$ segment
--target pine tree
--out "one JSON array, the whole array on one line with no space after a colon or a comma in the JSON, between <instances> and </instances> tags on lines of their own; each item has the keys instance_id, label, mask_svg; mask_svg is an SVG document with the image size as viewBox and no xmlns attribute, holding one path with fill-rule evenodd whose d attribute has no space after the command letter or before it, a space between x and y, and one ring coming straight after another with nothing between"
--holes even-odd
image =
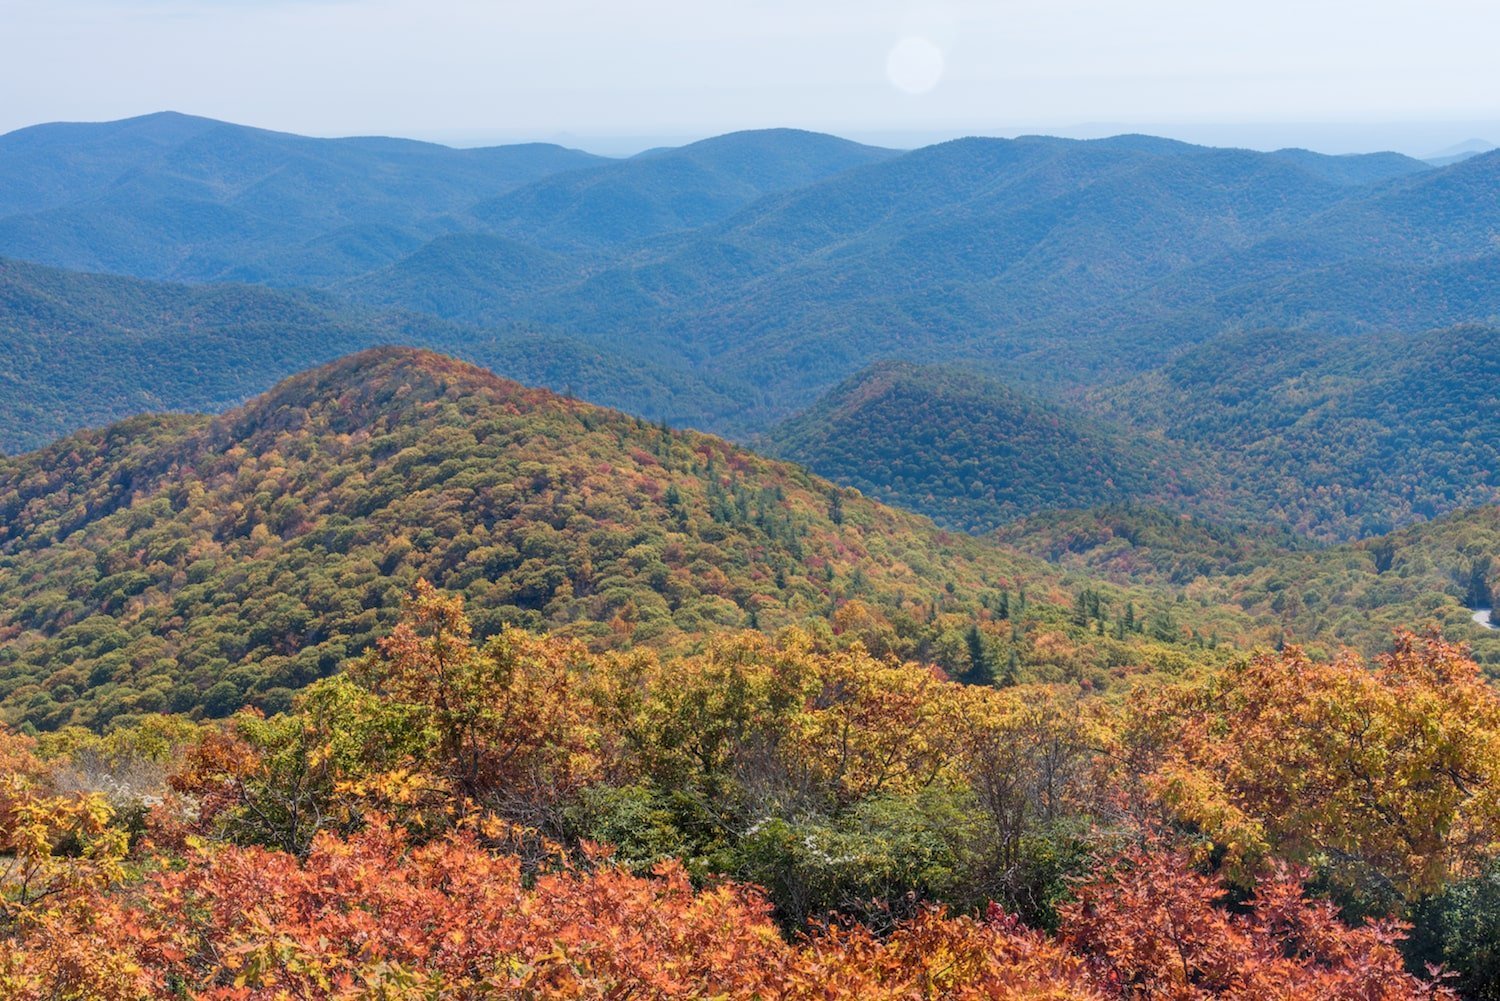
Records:
<instances>
[{"instance_id":1,"label":"pine tree","mask_svg":"<svg viewBox=\"0 0 1500 1001\"><path fill-rule=\"evenodd\" d=\"M1466 598L1466 604L1472 609L1491 608L1491 596L1488 578L1491 563L1487 558L1475 562L1471 568Z\"/></svg>"},{"instance_id":2,"label":"pine tree","mask_svg":"<svg viewBox=\"0 0 1500 1001\"><path fill-rule=\"evenodd\" d=\"M1019 658L1016 650L1012 647L1005 667L999 679L999 686L1004 687L1010 687L1016 685L1019 679Z\"/></svg>"},{"instance_id":3,"label":"pine tree","mask_svg":"<svg viewBox=\"0 0 1500 1001\"><path fill-rule=\"evenodd\" d=\"M994 683L993 672L984 637L977 625L971 623L966 635L966 641L969 657L969 665L959 679L967 684L984 685Z\"/></svg>"}]
</instances>

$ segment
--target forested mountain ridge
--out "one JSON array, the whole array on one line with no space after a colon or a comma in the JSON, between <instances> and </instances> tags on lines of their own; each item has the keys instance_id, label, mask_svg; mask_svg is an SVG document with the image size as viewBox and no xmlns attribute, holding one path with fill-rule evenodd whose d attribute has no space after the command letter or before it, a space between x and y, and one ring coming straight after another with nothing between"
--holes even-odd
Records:
<instances>
[{"instance_id":1,"label":"forested mountain ridge","mask_svg":"<svg viewBox=\"0 0 1500 1001\"><path fill-rule=\"evenodd\" d=\"M1248 331L1223 336L1136 380L1094 394L1094 409L1125 427L1180 443L1220 471L1227 485L1222 502L1242 517L1281 524L1310 537L1331 540L1377 534L1460 508L1500 500L1500 453L1492 432L1500 421L1500 372L1496 360L1500 331L1490 326L1465 326L1416 334L1331 335L1308 331Z\"/></svg>"},{"instance_id":2,"label":"forested mountain ridge","mask_svg":"<svg viewBox=\"0 0 1500 1001\"><path fill-rule=\"evenodd\" d=\"M1486 374L1487 330L1500 315L1499 153L1438 168L1390 154L1349 157L1213 149L1137 135L1092 141L968 138L900 154L793 129L738 133L619 161L577 160L554 146L468 151L388 140L312 140L170 115L95 126L48 126L0 138L13 167L0 186L45 213L68 211L58 178L73 169L92 229L64 229L77 245L127 253L132 241L214 259L214 274L319 284L325 291L271 294L249 286L150 289L99 277L49 275L5 263L0 327L14 363L0 380L0 450L31 448L62 432L148 409L220 409L287 373L375 343L416 343L652 419L755 439L873 362L900 357L991 372L1082 422L1121 429L1091 462L1118 488L1137 467L1163 473L1158 489L1022 492L971 518L973 479L904 498L954 525L985 528L1014 513L1140 499L1228 522L1273 521L1325 542L1377 533L1491 499L1484 377L1451 384L1420 353ZM227 215L255 210L310 228L299 236L245 229ZM1256 403L1203 393L1194 372L1222 368ZM1337 358L1342 335L1366 339L1364 356L1388 361L1384 369ZM62 361L67 349L105 373L95 387ZM1429 331L1453 324L1473 357ZM1321 388L1292 378L1297 364L1325 373ZM1379 397L1347 390L1364 379L1382 386ZM44 238L31 215L14 233ZM1244 423L1227 437L1208 425L1236 420ZM1263 359L1247 373L1236 351ZM859 449L829 441L851 460Z\"/></svg>"},{"instance_id":3,"label":"forested mountain ridge","mask_svg":"<svg viewBox=\"0 0 1500 1001\"><path fill-rule=\"evenodd\" d=\"M894 158L898 151L863 145L828 135L792 129L772 129L732 133L673 148L649 151L621 162L557 175L475 205L471 211L487 231L554 250L586 250L630 246L671 231L693 229L722 220L765 196L802 187L855 167Z\"/></svg>"},{"instance_id":4,"label":"forested mountain ridge","mask_svg":"<svg viewBox=\"0 0 1500 1001\"><path fill-rule=\"evenodd\" d=\"M555 172L605 162L603 158L545 143L467 150L407 140L380 138L316 139L163 112L120 122L40 125L0 136L0 254L76 269L119 272L147 278L264 280L277 284L311 284L371 269L458 225L452 217L479 201Z\"/></svg>"},{"instance_id":5,"label":"forested mountain ridge","mask_svg":"<svg viewBox=\"0 0 1500 1001\"><path fill-rule=\"evenodd\" d=\"M900 362L880 362L865 369L838 386L807 411L767 432L771 451L886 502L922 512L942 524L972 532L984 532L1023 513L1053 508L1100 505L1145 495L1164 496L1183 489L1181 465L1143 440L1133 440L1076 412L1026 396L1001 383L955 366L922 366Z\"/></svg>"},{"instance_id":6,"label":"forested mountain ridge","mask_svg":"<svg viewBox=\"0 0 1500 1001\"><path fill-rule=\"evenodd\" d=\"M1179 269L1266 238L1365 189L1303 166L1307 158L1210 149L1137 137L1082 142L1030 137L1015 140L962 139L849 170L799 190L768 196L721 223L649 242L638 252L555 287L518 290L502 276L453 315L477 322L508 314L617 337L623 332L653 341L664 355L687 358L751 385L776 385L770 412L703 415L711 428L754 429L811 401L814 394L875 358L897 354L920 341L929 360L1011 357L1045 336L1051 355L1027 354L1026 379L1047 382L1068 377L1073 367L1055 365L1072 320L1148 287ZM410 261L390 268L396 284L440 284L443 276ZM1414 162L1394 166L1378 158L1370 173L1377 178L1428 168ZM1149 343L1136 347L1142 365L1165 356Z\"/></svg>"},{"instance_id":7,"label":"forested mountain ridge","mask_svg":"<svg viewBox=\"0 0 1500 1001\"><path fill-rule=\"evenodd\" d=\"M382 342L451 340L452 325L431 316L353 311L333 297L319 293L230 285L198 286L164 284L117 276L81 274L0 258L0 341L6 360L0 371L0 451L15 453L40 446L81 427L102 424L138 413L165 410L222 410L237 403L275 379L320 362Z\"/></svg>"},{"instance_id":8,"label":"forested mountain ridge","mask_svg":"<svg viewBox=\"0 0 1500 1001\"><path fill-rule=\"evenodd\" d=\"M997 657L1031 676L1097 685L1111 668L1175 656L1150 644L1241 634L1249 621L1228 610L1177 605L1174 595L1100 585L1080 622L1071 611L1077 587L1039 560L956 534L710 436L675 431L507 381L454 359L406 349L380 348L313 370L220 417L146 417L63 440L40 452L0 461L0 703L7 716L44 727L166 710L228 713L246 700L270 710L284 706L292 691L334 671L389 625L403 595L419 576L467 598L481 636L513 623L579 638L597 648L643 645L680 650L716 630L822 621L867 638L870 648L915 654L966 672ZM1150 635L1116 629L1128 603ZM965 631L980 625L995 634L974 654Z\"/></svg>"},{"instance_id":9,"label":"forested mountain ridge","mask_svg":"<svg viewBox=\"0 0 1500 1001\"><path fill-rule=\"evenodd\" d=\"M1367 202L1366 217L1397 219L1404 199L1464 201L1473 182L1420 183L1441 170L1391 154L1345 157L1212 149L1136 135L1084 142L1036 137L961 140L900 154L793 129L739 133L613 162L540 145L465 151L389 140L310 140L171 114L98 125L42 126L0 138L10 157L0 185L28 214L0 220L0 254L154 277L218 278L336 287L375 306L408 308L481 325L537 324L597 341L613 351L630 339L670 366L697 365L705 381L746 387L740 406L688 393L661 408L711 430L754 431L788 415L866 363L921 339L936 354L923 360L1024 359L1021 376L1041 385L1112 378L1118 369L1150 368L1190 339L1236 321L1245 308L1216 300L1178 318L1184 332L1144 337L1124 352L1109 328L1144 330L1174 315L1179 294L1142 298L1154 284L1297 230L1308 217ZM1437 307L1409 319L1426 326L1477 318L1471 308ZM1346 222L1324 227L1356 240L1367 223ZM77 212L55 201L73 186L80 192ZM475 192L484 185L508 189L489 199ZM263 216L298 232L262 229Z\"/></svg>"},{"instance_id":10,"label":"forested mountain ridge","mask_svg":"<svg viewBox=\"0 0 1500 1001\"><path fill-rule=\"evenodd\" d=\"M1489 431L1500 424L1499 334L1494 327L1465 326L1421 333L1343 334L1277 330L1242 331L1219 337L1134 380L1066 400L1040 401L969 369L884 362L866 369L766 436L771 448L835 479L967 531L985 531L1026 514L1125 503L1147 504L1269 536L1277 531L1323 543L1377 535L1465 507L1500 501L1500 454Z\"/></svg>"},{"instance_id":11,"label":"forested mountain ridge","mask_svg":"<svg viewBox=\"0 0 1500 1001\"><path fill-rule=\"evenodd\" d=\"M445 350L523 381L612 404L654 418L677 417L669 401L714 401L734 391L655 358L649 360L575 337L517 327L483 329L445 321L426 313L358 308L328 293L232 284L189 285L74 272L0 258L0 343L6 358L0 369L0 453L34 449L70 432L144 412L221 410L236 405L278 379L348 353L379 344L416 343Z\"/></svg>"}]
</instances>

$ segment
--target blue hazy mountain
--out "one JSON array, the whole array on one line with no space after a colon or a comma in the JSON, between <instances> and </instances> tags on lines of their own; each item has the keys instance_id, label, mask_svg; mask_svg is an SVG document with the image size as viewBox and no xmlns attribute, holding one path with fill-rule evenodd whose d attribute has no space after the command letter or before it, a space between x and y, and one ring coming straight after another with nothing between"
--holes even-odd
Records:
<instances>
[{"instance_id":1,"label":"blue hazy mountain","mask_svg":"<svg viewBox=\"0 0 1500 1001\"><path fill-rule=\"evenodd\" d=\"M40 125L0 136L0 254L77 269L111 271L151 278L264 280L282 284L309 283L366 270L416 249L433 236L462 227L456 218L477 202L559 171L605 162L602 158L552 145L531 144L467 150L390 138L313 139L172 113L162 113L112 123Z\"/></svg>"},{"instance_id":2,"label":"blue hazy mountain","mask_svg":"<svg viewBox=\"0 0 1500 1001\"><path fill-rule=\"evenodd\" d=\"M733 391L659 359L649 360L561 334L514 328L480 329L413 312L355 308L324 292L229 284L183 284L74 272L0 258L0 452L22 452L82 427L98 426L142 412L220 410L238 403L286 375L363 348L387 344L417 344L443 347L519 379L585 398L610 400L654 419L680 420L670 401L695 401L699 407L724 407Z\"/></svg>"}]
</instances>

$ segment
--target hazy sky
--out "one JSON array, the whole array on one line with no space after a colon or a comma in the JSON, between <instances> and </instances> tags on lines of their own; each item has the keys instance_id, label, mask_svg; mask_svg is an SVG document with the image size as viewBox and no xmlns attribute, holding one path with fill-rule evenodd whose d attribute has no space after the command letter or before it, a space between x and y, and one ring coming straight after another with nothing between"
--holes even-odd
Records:
<instances>
[{"instance_id":1,"label":"hazy sky","mask_svg":"<svg viewBox=\"0 0 1500 1001\"><path fill-rule=\"evenodd\" d=\"M1500 16L1494 0L1256 0L1005 0L937 3L837 0L535 0L0 0L0 131L50 120L103 120L168 108L311 135L398 134L461 143L527 138L568 139L594 149L782 124L895 141L958 133L1009 134L1023 130L1086 134L1134 128L1207 141L1262 146L1298 144L1331 150L1392 146L1423 154L1474 136L1500 142Z\"/></svg>"}]
</instances>

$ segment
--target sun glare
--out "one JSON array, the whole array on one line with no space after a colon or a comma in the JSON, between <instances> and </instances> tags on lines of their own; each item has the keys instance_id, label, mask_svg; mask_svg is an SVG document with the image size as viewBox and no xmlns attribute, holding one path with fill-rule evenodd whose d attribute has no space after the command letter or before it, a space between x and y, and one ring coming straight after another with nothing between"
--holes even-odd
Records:
<instances>
[{"instance_id":1,"label":"sun glare","mask_svg":"<svg viewBox=\"0 0 1500 1001\"><path fill-rule=\"evenodd\" d=\"M944 51L930 39L918 36L908 36L899 40L889 52L886 64L887 77L894 88L909 94L924 94L935 88L940 81L945 67Z\"/></svg>"}]
</instances>

